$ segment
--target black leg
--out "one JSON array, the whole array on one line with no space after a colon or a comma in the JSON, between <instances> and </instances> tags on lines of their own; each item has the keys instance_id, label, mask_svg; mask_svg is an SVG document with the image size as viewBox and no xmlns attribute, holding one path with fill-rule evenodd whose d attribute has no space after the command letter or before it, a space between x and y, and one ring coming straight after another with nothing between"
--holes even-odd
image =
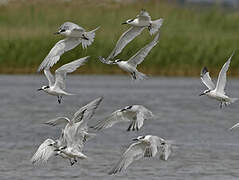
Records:
<instances>
[{"instance_id":1,"label":"black leg","mask_svg":"<svg viewBox=\"0 0 239 180\"><path fill-rule=\"evenodd\" d=\"M71 159L69 159L71 167L72 166L73 166L75 162L72 162Z\"/></svg>"},{"instance_id":2,"label":"black leg","mask_svg":"<svg viewBox=\"0 0 239 180\"><path fill-rule=\"evenodd\" d=\"M61 104L62 96L57 96L58 99L58 103Z\"/></svg>"},{"instance_id":3,"label":"black leg","mask_svg":"<svg viewBox=\"0 0 239 180\"><path fill-rule=\"evenodd\" d=\"M222 109L223 105L222 101L221 103L220 101L220 109Z\"/></svg>"},{"instance_id":4,"label":"black leg","mask_svg":"<svg viewBox=\"0 0 239 180\"><path fill-rule=\"evenodd\" d=\"M132 72L131 74L134 80L136 80L136 76L135 72Z\"/></svg>"},{"instance_id":5,"label":"black leg","mask_svg":"<svg viewBox=\"0 0 239 180\"><path fill-rule=\"evenodd\" d=\"M77 161L77 159L75 157L74 160L75 164Z\"/></svg>"}]
</instances>

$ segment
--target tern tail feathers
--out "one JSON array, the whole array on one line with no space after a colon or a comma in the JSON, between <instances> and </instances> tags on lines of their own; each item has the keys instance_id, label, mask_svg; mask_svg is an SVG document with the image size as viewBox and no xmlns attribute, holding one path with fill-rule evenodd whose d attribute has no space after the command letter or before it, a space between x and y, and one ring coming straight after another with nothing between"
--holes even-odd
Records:
<instances>
[{"instance_id":1,"label":"tern tail feathers","mask_svg":"<svg viewBox=\"0 0 239 180\"><path fill-rule=\"evenodd\" d=\"M239 98L230 98L230 103L232 103L236 102Z\"/></svg>"},{"instance_id":2,"label":"tern tail feathers","mask_svg":"<svg viewBox=\"0 0 239 180\"><path fill-rule=\"evenodd\" d=\"M82 40L82 45L83 49L86 48L92 44L94 40L95 36L95 31L99 29L99 27L97 27L97 28L93 30L88 32L84 32L84 34L83 34L85 38L83 39Z\"/></svg>"},{"instance_id":3,"label":"tern tail feathers","mask_svg":"<svg viewBox=\"0 0 239 180\"><path fill-rule=\"evenodd\" d=\"M134 74L133 72L132 79L135 80L143 80L147 79L147 76L144 74L138 71L137 70Z\"/></svg>"},{"instance_id":4,"label":"tern tail feathers","mask_svg":"<svg viewBox=\"0 0 239 180\"><path fill-rule=\"evenodd\" d=\"M152 35L156 33L160 28L163 22L163 20L161 17L160 19L153 21L152 22L149 28L150 35Z\"/></svg>"}]
</instances>

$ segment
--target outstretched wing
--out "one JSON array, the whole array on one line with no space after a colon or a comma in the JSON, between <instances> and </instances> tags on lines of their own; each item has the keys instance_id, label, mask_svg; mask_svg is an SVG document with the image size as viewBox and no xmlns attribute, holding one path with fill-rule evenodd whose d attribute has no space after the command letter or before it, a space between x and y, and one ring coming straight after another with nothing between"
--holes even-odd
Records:
<instances>
[{"instance_id":1,"label":"outstretched wing","mask_svg":"<svg viewBox=\"0 0 239 180\"><path fill-rule=\"evenodd\" d=\"M111 170L109 173L111 176L111 174L115 174L122 171L122 170L126 170L126 169L133 161L138 160L143 157L145 152L146 146L144 143L138 142L137 143L133 143L124 153L121 158Z\"/></svg>"},{"instance_id":2,"label":"outstretched wing","mask_svg":"<svg viewBox=\"0 0 239 180\"><path fill-rule=\"evenodd\" d=\"M45 124L52 126L57 126L55 125L70 123L70 120L66 117L59 117L52 119L44 123Z\"/></svg>"},{"instance_id":3,"label":"outstretched wing","mask_svg":"<svg viewBox=\"0 0 239 180\"><path fill-rule=\"evenodd\" d=\"M125 32L123 33L117 42L115 47L108 57L107 58L108 61L112 59L119 54L126 45L130 42L137 36L142 32L145 27L137 27L135 26L130 28Z\"/></svg>"},{"instance_id":4,"label":"outstretched wing","mask_svg":"<svg viewBox=\"0 0 239 180\"><path fill-rule=\"evenodd\" d=\"M229 67L231 60L231 59L234 54L234 51L227 61L223 66L219 74L217 82L216 88L215 90L220 93L225 94L224 90L226 83L226 73Z\"/></svg>"},{"instance_id":5,"label":"outstretched wing","mask_svg":"<svg viewBox=\"0 0 239 180\"><path fill-rule=\"evenodd\" d=\"M95 112L97 108L103 99L103 97L100 97L92 101L86 105L80 108L74 115L72 121L76 123L77 122L81 121L85 121L89 119L91 119Z\"/></svg>"},{"instance_id":6,"label":"outstretched wing","mask_svg":"<svg viewBox=\"0 0 239 180\"><path fill-rule=\"evenodd\" d=\"M127 61L128 63L129 64L133 66L133 67L137 67L137 65L141 63L151 50L158 42L159 37L159 33L157 33L155 37L152 42L151 42L141 49L132 57Z\"/></svg>"},{"instance_id":7,"label":"outstretched wing","mask_svg":"<svg viewBox=\"0 0 239 180\"><path fill-rule=\"evenodd\" d=\"M44 71L44 73L47 79L48 79L49 85L50 87L53 86L55 80L53 75L51 73L49 69L50 68L45 68Z\"/></svg>"},{"instance_id":8,"label":"outstretched wing","mask_svg":"<svg viewBox=\"0 0 239 180\"><path fill-rule=\"evenodd\" d=\"M53 65L57 63L60 58L61 55L65 52L70 50L74 48L81 43L81 40L77 38L66 38L62 40L61 40L55 44L53 48L50 50L49 54L48 54L40 65L38 69L38 72L42 70L43 69L52 67Z\"/></svg>"},{"instance_id":9,"label":"outstretched wing","mask_svg":"<svg viewBox=\"0 0 239 180\"><path fill-rule=\"evenodd\" d=\"M202 82L206 85L208 89L213 90L215 87L214 83L212 81L207 68L205 67L204 67L201 72L201 73L200 77Z\"/></svg>"},{"instance_id":10,"label":"outstretched wing","mask_svg":"<svg viewBox=\"0 0 239 180\"><path fill-rule=\"evenodd\" d=\"M37 163L35 164L42 163L46 163L50 157L54 155L54 150L55 148L49 144L51 144L55 142L55 141L51 139L48 139L46 140L41 144L36 152L31 159L31 161L33 164Z\"/></svg>"},{"instance_id":11,"label":"outstretched wing","mask_svg":"<svg viewBox=\"0 0 239 180\"><path fill-rule=\"evenodd\" d=\"M96 125L94 125L90 127L96 130L99 130L111 127L115 124L117 123L130 121L128 116L132 115L131 114L131 111L130 113L120 110L116 110L118 111L113 112L111 115L95 124Z\"/></svg>"},{"instance_id":12,"label":"outstretched wing","mask_svg":"<svg viewBox=\"0 0 239 180\"><path fill-rule=\"evenodd\" d=\"M62 66L55 71L55 79L56 77L55 83L55 87L60 87L61 89L65 89L65 82L66 74L75 71L75 70L86 62L88 61L89 56L85 57L84 57L69 63Z\"/></svg>"}]
</instances>

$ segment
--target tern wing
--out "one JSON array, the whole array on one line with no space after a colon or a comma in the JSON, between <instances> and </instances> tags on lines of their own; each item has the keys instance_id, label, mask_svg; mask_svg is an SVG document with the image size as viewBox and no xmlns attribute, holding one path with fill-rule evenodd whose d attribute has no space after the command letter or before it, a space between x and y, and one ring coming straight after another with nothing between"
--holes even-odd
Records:
<instances>
[{"instance_id":1,"label":"tern wing","mask_svg":"<svg viewBox=\"0 0 239 180\"><path fill-rule=\"evenodd\" d=\"M130 145L130 146L124 153L120 159L109 173L110 174L115 174L122 171L122 170L126 170L127 167L134 161L138 160L143 157L144 157L145 150L147 146L144 143L138 142Z\"/></svg>"},{"instance_id":2,"label":"tern wing","mask_svg":"<svg viewBox=\"0 0 239 180\"><path fill-rule=\"evenodd\" d=\"M157 45L159 37L159 33L157 33L157 35L155 37L152 42L151 42L141 49L132 57L127 61L128 63L129 64L133 66L133 67L137 67L137 65L141 63L151 50L155 45Z\"/></svg>"},{"instance_id":3,"label":"tern wing","mask_svg":"<svg viewBox=\"0 0 239 180\"><path fill-rule=\"evenodd\" d=\"M239 123L236 123L236 124L232 126L229 130L232 130L239 127Z\"/></svg>"},{"instance_id":4,"label":"tern wing","mask_svg":"<svg viewBox=\"0 0 239 180\"><path fill-rule=\"evenodd\" d=\"M65 124L70 123L70 120L66 117L58 117L53 119L52 119L44 123L45 124L52 126L55 126L61 124Z\"/></svg>"},{"instance_id":5,"label":"tern wing","mask_svg":"<svg viewBox=\"0 0 239 180\"><path fill-rule=\"evenodd\" d=\"M65 82L66 74L75 71L75 70L86 62L88 61L89 56L85 57L84 57L69 63L62 66L55 71L55 78L56 78L54 86L56 87L60 87L61 89L65 89Z\"/></svg>"},{"instance_id":6,"label":"tern wing","mask_svg":"<svg viewBox=\"0 0 239 180\"><path fill-rule=\"evenodd\" d=\"M212 82L214 81L212 81L207 68L205 67L204 67L201 72L200 79L201 77L201 80L207 87L208 88L211 90L213 90L215 87L214 83Z\"/></svg>"},{"instance_id":7,"label":"tern wing","mask_svg":"<svg viewBox=\"0 0 239 180\"><path fill-rule=\"evenodd\" d=\"M78 38L66 38L62 40L61 40L55 44L53 48L50 50L49 54L48 54L40 65L38 69L38 72L42 70L43 69L52 67L55 64L59 61L61 55L65 52L70 50L74 48L81 43L81 40Z\"/></svg>"},{"instance_id":8,"label":"tern wing","mask_svg":"<svg viewBox=\"0 0 239 180\"><path fill-rule=\"evenodd\" d=\"M51 139L48 139L46 140L41 144L36 152L31 159L32 164L39 163L46 163L50 157L54 155L54 149L56 149L52 146L48 146L51 144L55 142L55 141Z\"/></svg>"},{"instance_id":9,"label":"tern wing","mask_svg":"<svg viewBox=\"0 0 239 180\"><path fill-rule=\"evenodd\" d=\"M138 15L136 17L140 20L147 21L151 21L151 18L149 14L146 10L142 9Z\"/></svg>"},{"instance_id":10,"label":"tern wing","mask_svg":"<svg viewBox=\"0 0 239 180\"><path fill-rule=\"evenodd\" d=\"M111 115L104 119L100 121L91 127L92 128L96 130L99 130L111 127L115 124L120 122L131 121L125 116L125 112L120 111L122 110L118 110L114 112Z\"/></svg>"},{"instance_id":11,"label":"tern wing","mask_svg":"<svg viewBox=\"0 0 239 180\"><path fill-rule=\"evenodd\" d=\"M216 92L218 92L224 94L225 94L224 90L226 83L226 73L229 67L231 60L231 59L234 54L234 51L227 61L223 66L219 74L217 82L216 89L215 88Z\"/></svg>"},{"instance_id":12,"label":"tern wing","mask_svg":"<svg viewBox=\"0 0 239 180\"><path fill-rule=\"evenodd\" d=\"M74 115L72 121L76 123L77 122L81 121L85 121L89 119L91 119L95 112L97 108L103 99L103 97L100 97L92 101L86 105L80 108Z\"/></svg>"},{"instance_id":13,"label":"tern wing","mask_svg":"<svg viewBox=\"0 0 239 180\"><path fill-rule=\"evenodd\" d=\"M54 85L55 80L53 75L51 73L49 69L50 68L45 68L44 71L44 73L47 79L48 79L49 85L50 87Z\"/></svg>"},{"instance_id":14,"label":"tern wing","mask_svg":"<svg viewBox=\"0 0 239 180\"><path fill-rule=\"evenodd\" d=\"M113 59L116 56L121 52L123 48L137 36L142 32L145 27L137 27L135 26L130 28L125 32L123 33L117 42L115 47L111 53L107 58L107 60Z\"/></svg>"}]
</instances>

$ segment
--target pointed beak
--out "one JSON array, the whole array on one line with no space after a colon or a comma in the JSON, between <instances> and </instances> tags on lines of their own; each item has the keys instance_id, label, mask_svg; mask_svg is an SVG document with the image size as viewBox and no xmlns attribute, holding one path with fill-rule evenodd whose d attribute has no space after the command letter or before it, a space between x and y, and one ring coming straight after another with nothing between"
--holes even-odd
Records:
<instances>
[{"instance_id":1,"label":"pointed beak","mask_svg":"<svg viewBox=\"0 0 239 180\"><path fill-rule=\"evenodd\" d=\"M40 91L44 89L40 88L38 89L36 90L39 91Z\"/></svg>"},{"instance_id":2,"label":"pointed beak","mask_svg":"<svg viewBox=\"0 0 239 180\"><path fill-rule=\"evenodd\" d=\"M55 35L56 35L60 34L59 30L58 32L52 33Z\"/></svg>"},{"instance_id":3,"label":"pointed beak","mask_svg":"<svg viewBox=\"0 0 239 180\"><path fill-rule=\"evenodd\" d=\"M126 22L123 22L122 25L127 24Z\"/></svg>"},{"instance_id":4,"label":"pointed beak","mask_svg":"<svg viewBox=\"0 0 239 180\"><path fill-rule=\"evenodd\" d=\"M139 139L136 138L132 139L132 141L139 141L137 140Z\"/></svg>"},{"instance_id":5,"label":"pointed beak","mask_svg":"<svg viewBox=\"0 0 239 180\"><path fill-rule=\"evenodd\" d=\"M201 94L198 95L201 96L205 95L205 93L201 93Z\"/></svg>"}]
</instances>

